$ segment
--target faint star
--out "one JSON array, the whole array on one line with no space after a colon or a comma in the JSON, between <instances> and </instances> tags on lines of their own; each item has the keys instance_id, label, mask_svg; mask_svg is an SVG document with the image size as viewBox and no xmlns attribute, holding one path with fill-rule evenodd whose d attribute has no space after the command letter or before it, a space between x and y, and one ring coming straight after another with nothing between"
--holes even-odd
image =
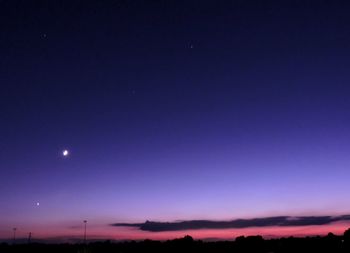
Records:
<instances>
[{"instance_id":1,"label":"faint star","mask_svg":"<svg viewBox=\"0 0 350 253\"><path fill-rule=\"evenodd\" d=\"M39 206L41 204L38 202L37 201L36 206Z\"/></svg>"}]
</instances>

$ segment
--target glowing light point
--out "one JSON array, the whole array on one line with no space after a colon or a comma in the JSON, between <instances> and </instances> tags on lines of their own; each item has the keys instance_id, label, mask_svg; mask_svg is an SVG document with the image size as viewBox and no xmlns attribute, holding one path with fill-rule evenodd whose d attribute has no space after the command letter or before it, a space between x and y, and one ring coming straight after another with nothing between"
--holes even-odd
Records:
<instances>
[{"instance_id":1,"label":"glowing light point","mask_svg":"<svg viewBox=\"0 0 350 253\"><path fill-rule=\"evenodd\" d=\"M63 150L62 154L63 154L64 157L67 157L69 155L69 151L67 150Z\"/></svg>"},{"instance_id":2,"label":"glowing light point","mask_svg":"<svg viewBox=\"0 0 350 253\"><path fill-rule=\"evenodd\" d=\"M37 201L36 206L39 206L41 204L38 202Z\"/></svg>"}]
</instances>

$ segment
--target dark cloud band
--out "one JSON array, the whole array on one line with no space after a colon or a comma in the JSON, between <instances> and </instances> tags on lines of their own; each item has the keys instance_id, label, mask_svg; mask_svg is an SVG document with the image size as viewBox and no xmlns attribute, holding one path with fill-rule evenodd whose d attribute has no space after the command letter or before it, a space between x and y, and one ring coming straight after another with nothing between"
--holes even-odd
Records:
<instances>
[{"instance_id":1,"label":"dark cloud band","mask_svg":"<svg viewBox=\"0 0 350 253\"><path fill-rule=\"evenodd\" d=\"M138 227L140 230L152 232L178 231L185 230L208 229L216 229L239 228L259 227L278 226L297 226L320 225L324 225L332 223L338 221L350 221L350 215L343 215L341 216L301 216L297 217L287 216L282 216L261 218L247 219L238 219L230 221L222 221L200 220L195 220L175 222L161 222L147 221L144 223L120 223L110 224L113 226L119 226Z\"/></svg>"}]
</instances>

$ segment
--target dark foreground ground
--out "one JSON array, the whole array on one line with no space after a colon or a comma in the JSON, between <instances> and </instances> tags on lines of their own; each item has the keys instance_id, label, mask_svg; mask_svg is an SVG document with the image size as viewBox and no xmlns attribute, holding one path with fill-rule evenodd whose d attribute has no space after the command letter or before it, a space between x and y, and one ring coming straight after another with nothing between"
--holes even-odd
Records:
<instances>
[{"instance_id":1,"label":"dark foreground ground","mask_svg":"<svg viewBox=\"0 0 350 253\"><path fill-rule=\"evenodd\" d=\"M113 243L109 241L90 243L86 245L82 244L52 244L32 243L11 245L6 243L0 244L0 253L34 252L39 253L76 253L80 252L99 253L125 253L148 252L152 253L175 252L206 252L210 253L237 252L248 252L281 253L286 252L301 253L305 252L309 253L326 252L333 253L342 252L346 252L350 253L350 229L345 232L343 236L337 236L330 234L324 237L288 238L265 240L260 236L239 237L234 241L203 242L194 240L189 236L179 239L164 242L147 240L138 242L132 241L127 242Z\"/></svg>"}]
</instances>

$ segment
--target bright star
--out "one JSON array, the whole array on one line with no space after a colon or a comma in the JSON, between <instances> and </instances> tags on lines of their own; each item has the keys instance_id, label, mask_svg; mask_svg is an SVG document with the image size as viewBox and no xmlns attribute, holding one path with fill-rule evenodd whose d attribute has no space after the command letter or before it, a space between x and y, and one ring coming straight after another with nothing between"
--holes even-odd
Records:
<instances>
[{"instance_id":1,"label":"bright star","mask_svg":"<svg viewBox=\"0 0 350 253\"><path fill-rule=\"evenodd\" d=\"M62 154L64 155L62 156L66 156L65 157L69 155L69 151L67 150L63 150Z\"/></svg>"}]
</instances>

